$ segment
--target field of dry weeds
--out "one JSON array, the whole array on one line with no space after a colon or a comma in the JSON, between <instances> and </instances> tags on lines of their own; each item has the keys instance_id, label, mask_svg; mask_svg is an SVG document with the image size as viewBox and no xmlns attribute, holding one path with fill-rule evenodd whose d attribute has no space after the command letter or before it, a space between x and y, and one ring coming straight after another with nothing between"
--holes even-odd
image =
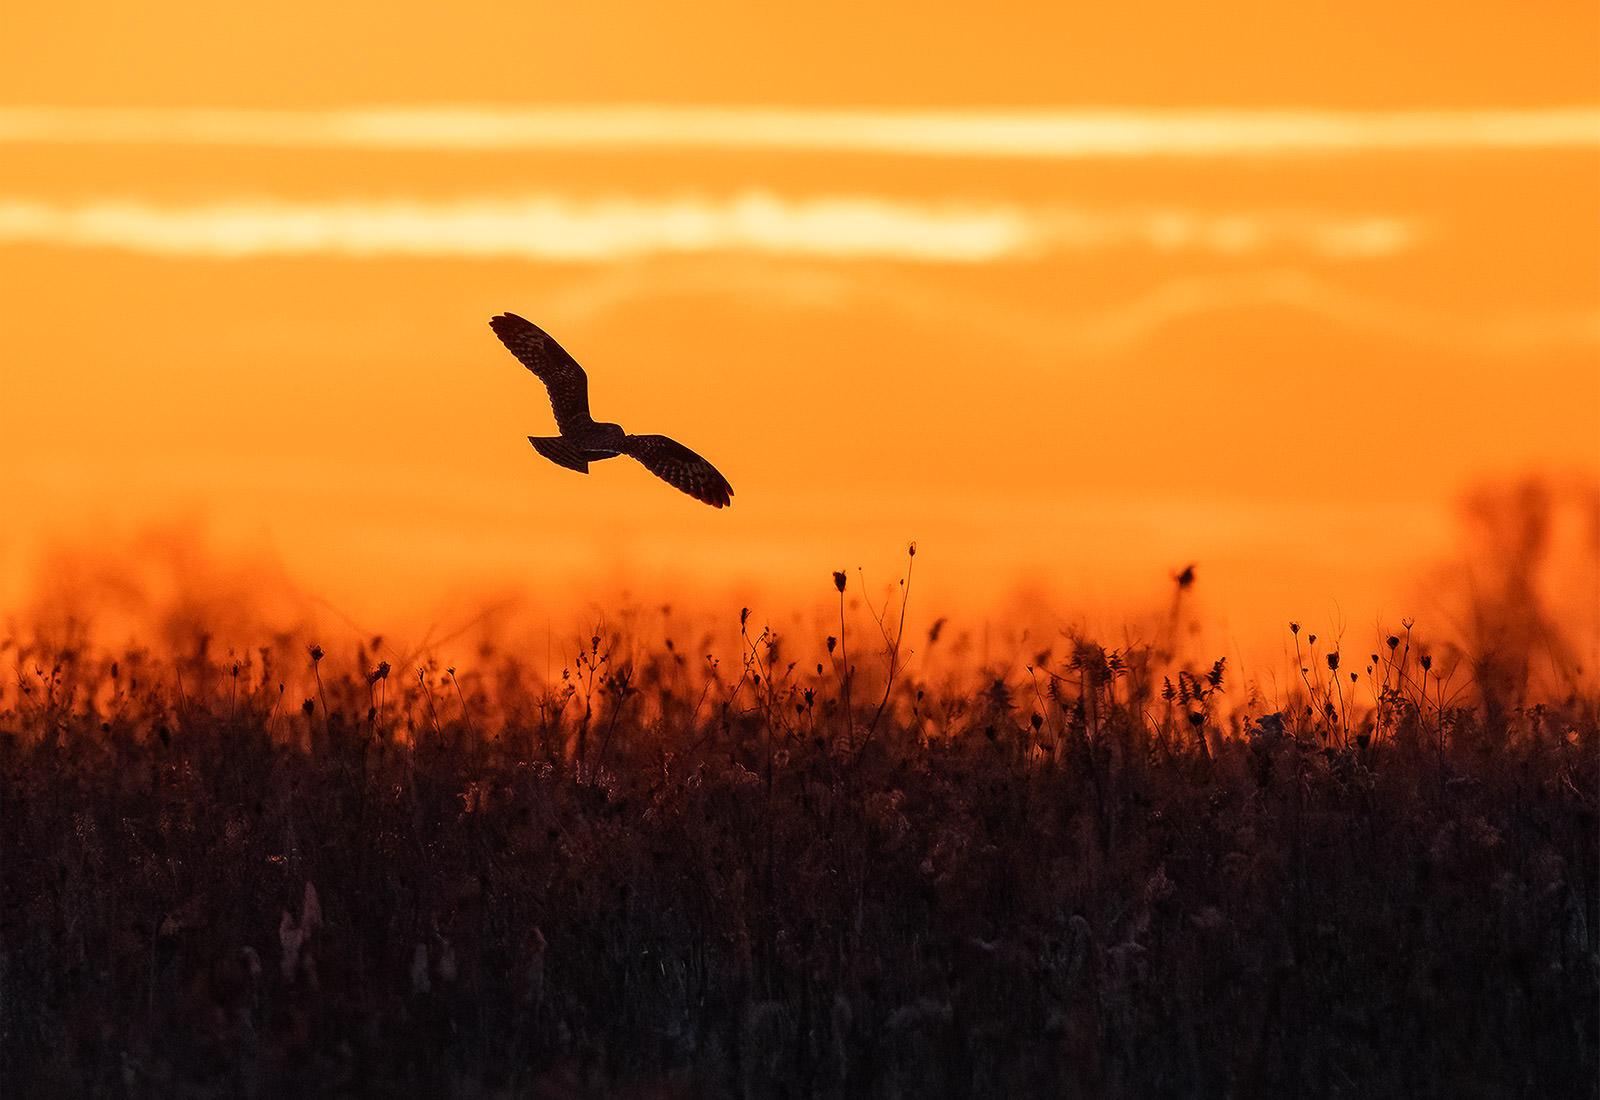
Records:
<instances>
[{"instance_id":1,"label":"field of dry weeds","mask_svg":"<svg viewBox=\"0 0 1600 1100\"><path fill-rule=\"evenodd\" d=\"M1188 666L1157 650L1066 638L1005 672L976 666L934 679L906 671L895 626L792 643L741 619L738 662L599 631L547 680L527 655L483 647L474 668L396 667L374 645L344 654L285 637L250 652L218 653L200 636L178 653L104 652L69 638L7 640L0 700L4 884L0 1019L5 1095L18 1097L687 1096L1593 1097L1596 1093L1600 916L1595 699L1525 699L1469 677L1470 659L1434 662L1408 629L1343 654L1296 631L1299 687L1283 700L1240 699L1225 661Z\"/></svg>"}]
</instances>

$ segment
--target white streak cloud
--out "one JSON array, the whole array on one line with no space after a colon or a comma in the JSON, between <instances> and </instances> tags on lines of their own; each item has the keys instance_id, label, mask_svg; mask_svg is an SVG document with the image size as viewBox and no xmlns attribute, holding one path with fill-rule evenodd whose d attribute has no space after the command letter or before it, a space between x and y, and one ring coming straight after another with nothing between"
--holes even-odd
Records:
<instances>
[{"instance_id":1,"label":"white streak cloud","mask_svg":"<svg viewBox=\"0 0 1600 1100\"><path fill-rule=\"evenodd\" d=\"M447 202L231 200L179 206L112 198L67 204L0 197L0 244L117 249L164 255L227 258L275 255L322 255L340 257L423 256L464 259L518 259L551 263L594 262L664 254L739 252L849 261L875 259L958 264L1033 259L1063 253L1125 249L1230 256L1282 252L1336 259L1383 257L1413 248L1423 231L1413 220L1389 216L1334 215L1295 211L1218 213L1179 209L1099 209L1010 203L912 202L869 196L790 198L752 189L730 197L579 199L552 193L516 199L465 199Z\"/></svg>"},{"instance_id":2,"label":"white streak cloud","mask_svg":"<svg viewBox=\"0 0 1600 1100\"><path fill-rule=\"evenodd\" d=\"M466 150L734 150L1031 159L1351 155L1406 151L1600 148L1600 108L1586 105L1529 109L1369 112L1315 110L1061 110L961 111L620 106L514 108L410 107L307 111L208 109L13 107L0 109L0 143L161 144L353 149Z\"/></svg>"}]
</instances>

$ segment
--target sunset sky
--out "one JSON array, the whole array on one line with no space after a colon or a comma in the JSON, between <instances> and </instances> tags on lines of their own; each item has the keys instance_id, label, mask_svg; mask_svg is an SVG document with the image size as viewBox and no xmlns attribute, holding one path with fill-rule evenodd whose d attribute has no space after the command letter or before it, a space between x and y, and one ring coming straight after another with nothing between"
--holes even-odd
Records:
<instances>
[{"instance_id":1,"label":"sunset sky","mask_svg":"<svg viewBox=\"0 0 1600 1100\"><path fill-rule=\"evenodd\" d=\"M803 5L779 14L748 4L425 5L125 6L22 0L0 17L0 599L13 618L37 602L181 599L187 585L241 605L279 593L370 630L449 633L486 600L514 600L529 617L565 625L627 601L736 617L739 601L783 609L829 598L831 570L862 568L874 600L904 572L906 542L918 541L916 612L1002 618L1023 598L1060 621L1130 622L1164 608L1175 572L1199 562L1198 610L1226 639L1259 638L1293 617L1350 626L1452 615L1443 579L1481 548L1461 519L1465 495L1532 476L1549 486L1562 590L1594 604L1593 497L1600 452L1600 13L1596 5L1176 4ZM534 319L587 367L596 416L681 439L720 467L736 490L731 509L710 510L621 459L579 476L541 459L525 438L554 432L545 395L487 328L505 310Z\"/></svg>"}]
</instances>

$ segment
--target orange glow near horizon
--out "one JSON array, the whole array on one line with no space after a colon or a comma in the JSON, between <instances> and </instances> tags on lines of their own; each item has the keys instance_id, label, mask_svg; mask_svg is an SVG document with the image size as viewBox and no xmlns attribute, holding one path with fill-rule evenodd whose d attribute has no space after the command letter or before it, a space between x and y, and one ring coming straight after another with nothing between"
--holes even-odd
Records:
<instances>
[{"instance_id":1,"label":"orange glow near horizon","mask_svg":"<svg viewBox=\"0 0 1600 1100\"><path fill-rule=\"evenodd\" d=\"M447 27L390 7L252 17L182 4L187 22L67 27L60 9L24 4L0 45L0 466L0 606L13 623L41 609L181 600L186 582L207 589L207 607L311 608L374 632L445 630L512 600L528 623L579 624L597 608L688 606L725 621L753 601L779 618L828 602L830 571L848 568L874 602L904 574L906 542L918 542L912 621L953 616L1115 632L1162 620L1176 572L1195 562L1206 644L1272 653L1287 619L1340 621L1355 635L1405 616L1461 628L1464 577L1507 568L1493 500L1541 500L1543 596L1587 640L1600 584L1593 510L1600 477L1600 130L1594 11L1542 12L1506 27L1488 4L1457 11L1447 27L1372 3L1339 21L1238 5L1199 28L1174 4L1121 15L1033 12L936 22L909 8L799 26L730 5L698 7L674 27L615 10L503 16L471 5ZM499 311L520 312L552 333L587 369L596 417L682 439L734 483L732 509L708 510L623 459L578 476L538 457L525 438L554 432L545 395L487 328Z\"/></svg>"}]
</instances>

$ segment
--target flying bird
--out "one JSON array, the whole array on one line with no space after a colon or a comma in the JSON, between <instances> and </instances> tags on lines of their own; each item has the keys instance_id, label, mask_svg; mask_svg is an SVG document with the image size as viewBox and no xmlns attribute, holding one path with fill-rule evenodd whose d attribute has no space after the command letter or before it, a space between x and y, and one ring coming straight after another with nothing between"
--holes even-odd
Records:
<instances>
[{"instance_id":1,"label":"flying bird","mask_svg":"<svg viewBox=\"0 0 1600 1100\"><path fill-rule=\"evenodd\" d=\"M589 412L587 375L581 366L544 331L518 315L508 313L491 318L490 325L499 339L547 388L559 435L552 437L527 437L539 453L559 465L586 474L589 462L626 454L640 461L649 471L685 493L718 509L730 504L733 491L724 476L698 454L664 435L628 435L618 424L596 422Z\"/></svg>"}]
</instances>

